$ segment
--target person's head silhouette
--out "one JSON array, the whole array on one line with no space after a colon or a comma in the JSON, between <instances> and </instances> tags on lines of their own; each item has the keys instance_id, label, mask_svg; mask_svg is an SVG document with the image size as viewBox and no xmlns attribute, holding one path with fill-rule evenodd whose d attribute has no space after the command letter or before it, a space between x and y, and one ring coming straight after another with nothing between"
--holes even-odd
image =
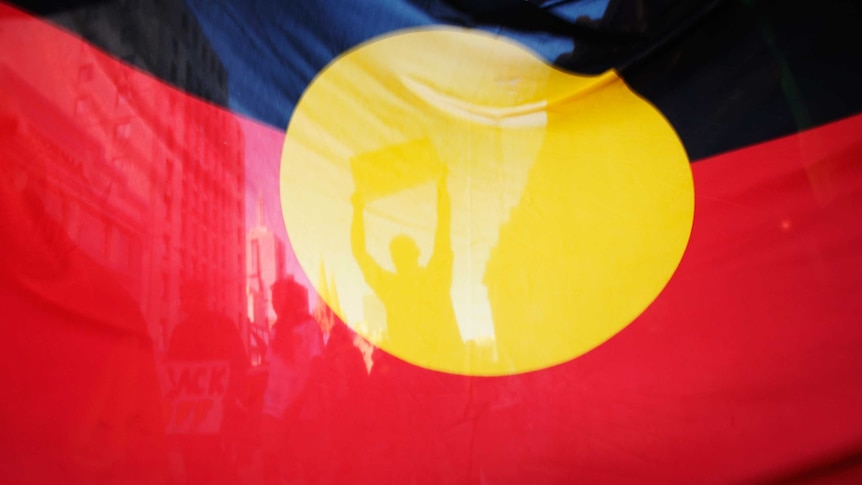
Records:
<instances>
[{"instance_id":1,"label":"person's head silhouette","mask_svg":"<svg viewBox=\"0 0 862 485\"><path fill-rule=\"evenodd\" d=\"M291 278L285 278L277 281L271 286L273 308L279 318L296 324L298 320L308 314L308 297L306 288Z\"/></svg>"},{"instance_id":2,"label":"person's head silhouette","mask_svg":"<svg viewBox=\"0 0 862 485\"><path fill-rule=\"evenodd\" d=\"M397 272L401 274L412 272L419 268L419 261L420 251L417 245L413 239L405 235L398 235L391 240L390 247L390 253Z\"/></svg>"}]
</instances>

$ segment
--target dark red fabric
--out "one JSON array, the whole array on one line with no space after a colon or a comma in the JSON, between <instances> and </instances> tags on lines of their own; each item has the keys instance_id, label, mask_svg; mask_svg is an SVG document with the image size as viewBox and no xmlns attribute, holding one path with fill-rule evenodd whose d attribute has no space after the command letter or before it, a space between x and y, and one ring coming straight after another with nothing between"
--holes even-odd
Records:
<instances>
[{"instance_id":1,"label":"dark red fabric","mask_svg":"<svg viewBox=\"0 0 862 485\"><path fill-rule=\"evenodd\" d=\"M857 459L862 448L862 324L862 223L862 115L692 164L697 209L690 243L678 270L661 295L637 320L602 346L571 362L525 375L494 378L452 376L416 368L376 350L370 375L364 370L348 329L337 323L321 361L322 375L313 380L315 412L289 433L308 457L309 483L737 483L829 478L851 482L861 477ZM103 208L126 207L129 214L151 214L126 197L131 188L99 185L110 164L103 151L117 142L115 126L94 129L73 115L80 99L95 99L96 110L123 89L148 102L132 103L132 139L143 129L158 148L134 151L124 162L141 169L149 198L169 192L162 178L165 160L154 154L173 154L180 165L196 157L216 155L222 163L245 164L245 172L217 190L244 201L244 173L270 173L256 163L278 163L278 151L261 160L243 159L238 125L265 138L279 133L189 97L102 54L65 33L0 6L0 81L0 164L0 390L0 481L8 483L171 483L184 475L165 431L155 368L169 340L158 343L141 310L140 281L127 281L109 251L103 260L84 246L92 220L78 220L73 232L68 218L55 210L57 201L98 188ZM222 456L242 483L258 483L259 423L253 398L244 399L246 427L210 455L196 457L203 467ZM83 52L110 83L88 87L80 83L78 70L61 68L65 56ZM183 239L182 227L164 216L125 222L146 234L169 227L169 233ZM7 42L11 25L24 30L30 42L26 55ZM151 254L129 266L156 264L163 255ZM164 274L177 279L182 268L166 265Z\"/></svg>"}]
</instances>

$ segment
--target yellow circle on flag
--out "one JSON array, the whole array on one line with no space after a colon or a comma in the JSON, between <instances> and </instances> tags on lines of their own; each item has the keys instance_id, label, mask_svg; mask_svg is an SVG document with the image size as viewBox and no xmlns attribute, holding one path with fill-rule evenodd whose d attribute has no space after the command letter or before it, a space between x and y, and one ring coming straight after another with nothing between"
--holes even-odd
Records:
<instances>
[{"instance_id":1,"label":"yellow circle on flag","mask_svg":"<svg viewBox=\"0 0 862 485\"><path fill-rule=\"evenodd\" d=\"M291 244L300 263L328 305L353 329L386 351L413 364L449 373L490 376L528 372L567 361L600 345L635 319L661 292L678 265L688 241L695 209L692 175L683 146L667 120L612 71L599 76L578 76L555 69L516 42L476 31L442 28L406 31L374 40L338 57L307 87L288 126L282 159L281 183L283 211Z\"/></svg>"}]
</instances>

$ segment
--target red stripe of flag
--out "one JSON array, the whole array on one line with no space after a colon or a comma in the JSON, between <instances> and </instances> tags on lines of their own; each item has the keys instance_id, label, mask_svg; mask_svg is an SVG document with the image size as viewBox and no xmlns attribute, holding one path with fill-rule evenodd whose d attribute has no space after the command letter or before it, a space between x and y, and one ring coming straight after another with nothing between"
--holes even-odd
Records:
<instances>
[{"instance_id":1,"label":"red stripe of flag","mask_svg":"<svg viewBox=\"0 0 862 485\"><path fill-rule=\"evenodd\" d=\"M501 378L469 378L429 372L395 361L379 360L350 415L361 421L358 435L334 437L356 447L363 460L340 481L462 483L718 483L782 479L852 459L862 447L862 324L862 223L862 115L797 134L693 163L697 209L690 243L678 270L658 299L630 326L588 355L544 371ZM157 251L165 234L192 248L204 244L183 232L182 215L153 209L168 192L167 157L203 191L217 190L234 203L244 203L246 185L257 185L276 208L282 133L189 97L106 56L60 30L1 6L0 54L2 164L0 218L4 233L0 246L3 323L0 328L0 427L1 479L45 483L112 481L147 471L155 481L170 474L154 376L154 349L165 346L159 314L174 320L178 310L161 304L174 298L184 261ZM231 209L224 239L213 239L215 258L241 248L245 241L233 242L245 210ZM129 233L131 255L98 245L108 226ZM226 166L230 176L209 182L191 167L201 158ZM72 219L56 206L74 201L95 217ZM332 450L311 440L309 454L325 455ZM208 217L205 206L189 205L186 209ZM113 166L113 155L122 153L122 167ZM244 143L267 142L246 150Z\"/></svg>"}]
</instances>

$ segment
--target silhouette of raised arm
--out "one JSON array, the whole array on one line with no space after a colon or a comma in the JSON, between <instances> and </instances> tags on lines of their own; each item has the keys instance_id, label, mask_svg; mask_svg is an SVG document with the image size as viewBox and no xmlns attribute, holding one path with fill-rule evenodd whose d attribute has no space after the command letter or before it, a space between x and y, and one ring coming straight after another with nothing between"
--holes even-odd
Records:
<instances>
[{"instance_id":1,"label":"silhouette of raised arm","mask_svg":"<svg viewBox=\"0 0 862 485\"><path fill-rule=\"evenodd\" d=\"M433 252L428 264L428 269L434 274L444 277L451 282L454 259L451 243L451 205L447 185L447 174L445 170L438 180L437 185L437 225L435 233L434 246Z\"/></svg>"},{"instance_id":2,"label":"silhouette of raised arm","mask_svg":"<svg viewBox=\"0 0 862 485\"><path fill-rule=\"evenodd\" d=\"M385 284L386 272L374 259L367 251L364 218L365 207L366 203L361 193L356 192L351 199L354 208L351 230L351 244L353 255L362 272L367 283L375 292L379 291Z\"/></svg>"}]
</instances>

